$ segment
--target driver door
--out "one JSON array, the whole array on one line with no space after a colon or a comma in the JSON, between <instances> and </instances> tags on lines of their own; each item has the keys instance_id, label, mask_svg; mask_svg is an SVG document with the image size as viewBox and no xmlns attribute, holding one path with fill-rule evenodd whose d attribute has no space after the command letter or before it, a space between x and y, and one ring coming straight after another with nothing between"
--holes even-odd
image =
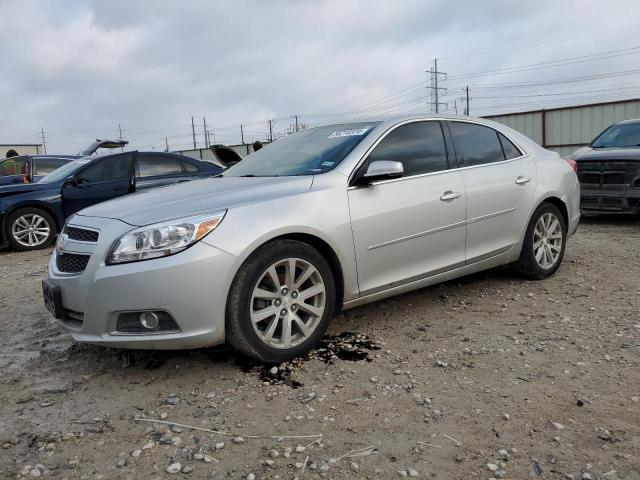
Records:
<instances>
[{"instance_id":1,"label":"driver door","mask_svg":"<svg viewBox=\"0 0 640 480\"><path fill-rule=\"evenodd\" d=\"M402 162L404 171L403 177L375 182L368 185L349 188L348 193L360 293L364 296L425 278L464 265L465 255L466 217L465 188L461 172L449 169L449 160L441 123L437 121L421 121L401 125L387 134L368 156L362 168L366 169L369 162L383 160Z\"/></svg>"},{"instance_id":2,"label":"driver door","mask_svg":"<svg viewBox=\"0 0 640 480\"><path fill-rule=\"evenodd\" d=\"M82 209L101 202L122 196L135 191L134 162L135 152L127 152L105 157L92 162L77 173L72 181L66 183L62 190L62 200L64 213L66 217Z\"/></svg>"}]
</instances>

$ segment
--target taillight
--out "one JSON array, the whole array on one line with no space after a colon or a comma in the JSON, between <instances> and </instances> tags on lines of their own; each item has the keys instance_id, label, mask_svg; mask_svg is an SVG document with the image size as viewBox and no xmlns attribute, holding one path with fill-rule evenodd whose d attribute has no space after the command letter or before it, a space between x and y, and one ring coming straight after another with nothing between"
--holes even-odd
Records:
<instances>
[{"instance_id":1,"label":"taillight","mask_svg":"<svg viewBox=\"0 0 640 480\"><path fill-rule=\"evenodd\" d=\"M576 160L569 158L565 158L565 159L567 162L576 173L577 173L577 164Z\"/></svg>"}]
</instances>

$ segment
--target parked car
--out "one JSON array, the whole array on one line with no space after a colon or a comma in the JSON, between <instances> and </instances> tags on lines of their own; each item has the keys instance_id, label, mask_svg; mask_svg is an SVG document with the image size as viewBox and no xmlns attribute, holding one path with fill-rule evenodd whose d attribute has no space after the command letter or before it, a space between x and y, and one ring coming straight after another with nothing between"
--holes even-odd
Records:
<instances>
[{"instance_id":1,"label":"parked car","mask_svg":"<svg viewBox=\"0 0 640 480\"><path fill-rule=\"evenodd\" d=\"M36 182L46 175L72 160L92 155L99 149L110 149L121 148L127 145L129 142L125 140L97 140L84 149L77 155L26 155L10 157L0 161L0 186L13 184L32 183Z\"/></svg>"},{"instance_id":2,"label":"parked car","mask_svg":"<svg viewBox=\"0 0 640 480\"><path fill-rule=\"evenodd\" d=\"M32 250L46 247L52 243L67 217L84 208L106 200L159 186L212 176L221 172L220 168L187 157L165 153L135 152L129 152L81 158L70 162L48 174L36 183L4 186L0 188L0 246L10 245L17 250Z\"/></svg>"},{"instance_id":3,"label":"parked car","mask_svg":"<svg viewBox=\"0 0 640 480\"><path fill-rule=\"evenodd\" d=\"M508 127L486 120L457 117L408 116L390 120L327 126L304 130L264 147L215 179L164 188L90 207L69 218L50 261L48 278L43 282L44 304L77 341L127 348L170 349L204 347L227 342L245 354L265 362L280 362L303 353L318 344L333 315L344 309L511 262L528 278L543 279L554 273L562 261L567 239L576 230L580 215L578 180L570 163Z\"/></svg>"},{"instance_id":4,"label":"parked car","mask_svg":"<svg viewBox=\"0 0 640 480\"><path fill-rule=\"evenodd\" d=\"M0 160L0 187L7 185L29 183L36 182L49 173L71 161L81 157L75 156L33 155L25 155L21 156L15 156Z\"/></svg>"},{"instance_id":5,"label":"parked car","mask_svg":"<svg viewBox=\"0 0 640 480\"><path fill-rule=\"evenodd\" d=\"M636 214L640 213L640 119L633 119L616 123L612 125L599 135L587 146L580 148L567 158L576 163L578 176L581 187L581 209L586 213L625 213Z\"/></svg>"}]
</instances>

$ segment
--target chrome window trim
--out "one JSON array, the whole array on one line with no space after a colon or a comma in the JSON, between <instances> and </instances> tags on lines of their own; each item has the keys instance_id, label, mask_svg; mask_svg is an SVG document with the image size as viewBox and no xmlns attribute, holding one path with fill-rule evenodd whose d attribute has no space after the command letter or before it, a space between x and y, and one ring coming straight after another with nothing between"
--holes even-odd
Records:
<instances>
[{"instance_id":1,"label":"chrome window trim","mask_svg":"<svg viewBox=\"0 0 640 480\"><path fill-rule=\"evenodd\" d=\"M428 121L468 123L489 128L504 135L522 154L521 156L496 162L475 165L469 166L457 167L457 160L454 154L454 161L456 161L456 167L442 170L378 181L367 184L373 186L402 181L417 178L441 174L456 171L460 171L494 165L500 165L523 159L528 158L529 154L511 137L507 134L493 127L472 120L462 119L451 119L443 117L431 117L415 119L405 120L393 125L380 135L378 139L371 145L358 162L349 175L348 180L348 190L366 188L366 186L358 185L351 185L357 171L368 158L371 153L383 139L387 137L391 132L400 127L408 124ZM446 149L446 139L442 138L445 142Z\"/></svg>"}]
</instances>

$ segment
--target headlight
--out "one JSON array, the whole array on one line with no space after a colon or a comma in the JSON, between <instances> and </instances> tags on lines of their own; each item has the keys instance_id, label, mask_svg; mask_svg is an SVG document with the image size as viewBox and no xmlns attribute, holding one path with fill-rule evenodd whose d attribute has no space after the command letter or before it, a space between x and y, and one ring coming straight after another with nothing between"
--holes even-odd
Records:
<instances>
[{"instance_id":1,"label":"headlight","mask_svg":"<svg viewBox=\"0 0 640 480\"><path fill-rule=\"evenodd\" d=\"M128 232L115 241L106 261L108 265L131 262L173 255L187 248L204 237L218 226L226 214L226 209L225 211L172 220L170 221L147 226Z\"/></svg>"}]
</instances>

